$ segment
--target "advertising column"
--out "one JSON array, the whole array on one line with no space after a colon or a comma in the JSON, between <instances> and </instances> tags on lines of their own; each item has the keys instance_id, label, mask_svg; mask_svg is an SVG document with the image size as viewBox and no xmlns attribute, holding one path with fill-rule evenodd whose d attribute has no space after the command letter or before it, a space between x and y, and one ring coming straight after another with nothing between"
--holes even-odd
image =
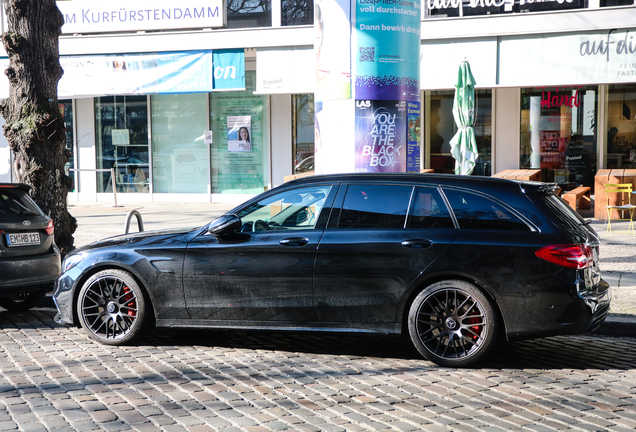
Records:
<instances>
[{"instance_id":1,"label":"advertising column","mask_svg":"<svg viewBox=\"0 0 636 432\"><path fill-rule=\"evenodd\" d=\"M315 151L316 173L351 172L394 172L419 171L420 165L419 133L420 129L419 72L421 6L419 0L317 0L315 17L316 39L315 50L317 60L315 102Z\"/></svg>"},{"instance_id":2,"label":"advertising column","mask_svg":"<svg viewBox=\"0 0 636 432\"><path fill-rule=\"evenodd\" d=\"M420 25L421 8L418 0L356 0L356 31L354 89L356 104L356 147L355 172L394 172L419 171L419 138L420 102L419 81Z\"/></svg>"}]
</instances>

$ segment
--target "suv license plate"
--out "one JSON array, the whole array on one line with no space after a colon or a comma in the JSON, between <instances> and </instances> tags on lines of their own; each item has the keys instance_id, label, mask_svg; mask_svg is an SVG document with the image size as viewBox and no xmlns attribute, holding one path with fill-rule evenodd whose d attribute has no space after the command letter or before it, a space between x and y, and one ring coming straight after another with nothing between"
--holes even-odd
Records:
<instances>
[{"instance_id":1,"label":"suv license plate","mask_svg":"<svg viewBox=\"0 0 636 432\"><path fill-rule=\"evenodd\" d=\"M30 233L10 234L6 234L7 242L7 246L21 246L38 245L41 243L40 238L40 234L37 232L32 232Z\"/></svg>"}]
</instances>

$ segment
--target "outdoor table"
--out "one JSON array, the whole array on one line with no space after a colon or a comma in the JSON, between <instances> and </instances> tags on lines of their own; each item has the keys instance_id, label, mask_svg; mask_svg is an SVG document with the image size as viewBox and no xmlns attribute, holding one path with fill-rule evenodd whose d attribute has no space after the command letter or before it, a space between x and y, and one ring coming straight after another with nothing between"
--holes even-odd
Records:
<instances>
[{"instance_id":1,"label":"outdoor table","mask_svg":"<svg viewBox=\"0 0 636 432\"><path fill-rule=\"evenodd\" d=\"M493 175L491 176L493 177L524 180L541 181L541 169L507 169Z\"/></svg>"}]
</instances>

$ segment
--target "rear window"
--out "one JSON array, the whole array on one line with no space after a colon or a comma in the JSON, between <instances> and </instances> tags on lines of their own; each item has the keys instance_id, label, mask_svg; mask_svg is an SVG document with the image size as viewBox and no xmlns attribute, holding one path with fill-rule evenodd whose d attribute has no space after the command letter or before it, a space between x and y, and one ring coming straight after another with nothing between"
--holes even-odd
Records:
<instances>
[{"instance_id":1,"label":"rear window","mask_svg":"<svg viewBox=\"0 0 636 432\"><path fill-rule=\"evenodd\" d=\"M477 194L463 190L447 189L445 187L444 192L450 203L459 225L460 229L479 230L522 231L531 231L531 228L522 220L511 211L499 202Z\"/></svg>"},{"instance_id":2,"label":"rear window","mask_svg":"<svg viewBox=\"0 0 636 432\"><path fill-rule=\"evenodd\" d=\"M0 189L0 220L9 220L20 216L35 215L42 215L41 211L33 201L30 196L23 192L17 192L13 190L5 189Z\"/></svg>"},{"instance_id":3,"label":"rear window","mask_svg":"<svg viewBox=\"0 0 636 432\"><path fill-rule=\"evenodd\" d=\"M551 209L550 215L552 220L558 225L564 228L575 229L586 224L586 221L559 196L552 194L546 194L544 201L547 207Z\"/></svg>"}]
</instances>

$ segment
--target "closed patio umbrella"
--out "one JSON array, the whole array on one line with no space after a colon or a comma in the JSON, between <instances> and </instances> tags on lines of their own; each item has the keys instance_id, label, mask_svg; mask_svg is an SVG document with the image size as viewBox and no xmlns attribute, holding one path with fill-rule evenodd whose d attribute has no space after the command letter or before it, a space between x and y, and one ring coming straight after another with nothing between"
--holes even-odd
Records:
<instances>
[{"instance_id":1,"label":"closed patio umbrella","mask_svg":"<svg viewBox=\"0 0 636 432\"><path fill-rule=\"evenodd\" d=\"M459 68L452 111L458 130L450 142L451 146L451 152L456 161L455 168L455 174L467 175L471 174L474 169L476 161L479 156L473 128L476 113L475 100L475 81L468 62L462 61Z\"/></svg>"}]
</instances>

